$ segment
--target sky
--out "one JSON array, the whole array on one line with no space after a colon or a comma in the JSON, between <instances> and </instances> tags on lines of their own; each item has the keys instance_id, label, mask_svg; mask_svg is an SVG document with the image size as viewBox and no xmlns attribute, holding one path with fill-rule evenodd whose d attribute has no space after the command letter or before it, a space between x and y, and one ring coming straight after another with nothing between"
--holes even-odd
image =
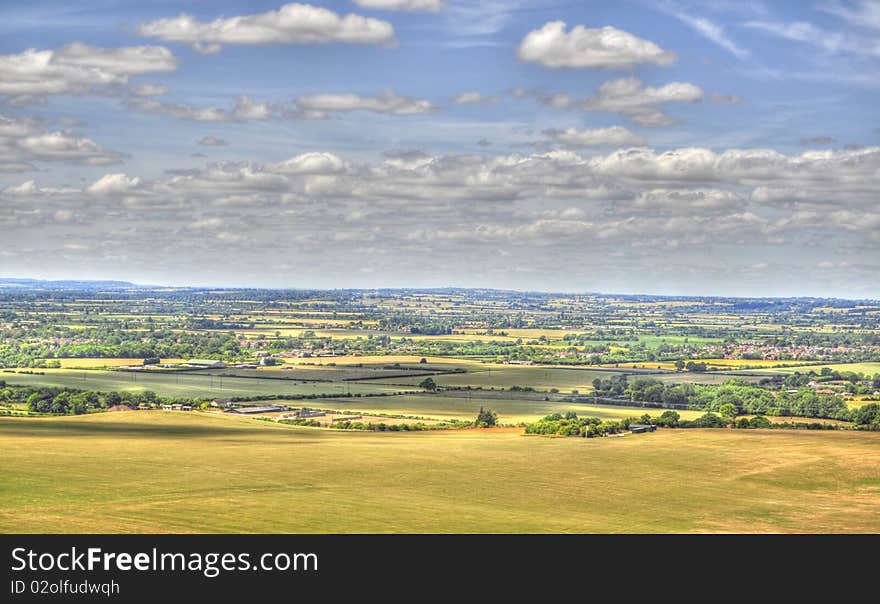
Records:
<instances>
[{"instance_id":1,"label":"sky","mask_svg":"<svg viewBox=\"0 0 880 604\"><path fill-rule=\"evenodd\" d=\"M566 292L652 293L674 295L880 297L880 0L735 1L639 0L354 0L283 4L279 1L0 1L0 276L58 279L119 279L151 284L298 288L475 287Z\"/></svg>"}]
</instances>

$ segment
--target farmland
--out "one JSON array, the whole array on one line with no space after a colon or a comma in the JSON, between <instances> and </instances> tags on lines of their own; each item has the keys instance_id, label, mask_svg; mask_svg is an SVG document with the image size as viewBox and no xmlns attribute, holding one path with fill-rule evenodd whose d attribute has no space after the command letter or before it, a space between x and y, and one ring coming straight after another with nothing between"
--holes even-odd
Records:
<instances>
[{"instance_id":1,"label":"farmland","mask_svg":"<svg viewBox=\"0 0 880 604\"><path fill-rule=\"evenodd\" d=\"M0 281L0 443L6 456L0 487L0 531L227 532L876 532L880 483L880 319L878 303L799 299L782 301L638 296L562 295L480 290L279 291L124 288L115 290L28 288L5 292ZM635 434L646 421L657 432Z\"/></svg>"},{"instance_id":2,"label":"farmland","mask_svg":"<svg viewBox=\"0 0 880 604\"><path fill-rule=\"evenodd\" d=\"M877 532L880 528L880 449L877 433L760 431L672 430L630 439L545 439L505 429L390 435L300 429L216 415L156 412L60 418L0 419L0 443L5 455L0 504L0 530L32 532L746 532Z\"/></svg>"},{"instance_id":3,"label":"farmland","mask_svg":"<svg viewBox=\"0 0 880 604\"><path fill-rule=\"evenodd\" d=\"M447 420L455 419L468 420L474 418L481 407L489 407L496 411L502 424L516 424L533 421L552 413L574 412L579 415L611 419L619 419L642 415L646 410L639 407L626 406L594 405L572 402L560 397L547 401L534 397L520 397L507 393L482 393L450 392L437 395L414 394L364 398L336 398L322 402L316 402L311 405L338 410L363 411L423 417ZM702 412L685 410L680 412L686 420L699 416Z\"/></svg>"},{"instance_id":4,"label":"farmland","mask_svg":"<svg viewBox=\"0 0 880 604\"><path fill-rule=\"evenodd\" d=\"M43 369L40 373L0 373L0 378L10 384L55 386L99 391L137 392L152 391L161 396L174 397L212 397L300 395L378 394L414 390L415 387L398 387L367 382L363 383L355 382L335 383L299 381L295 379L224 377L203 372L146 373L92 370Z\"/></svg>"}]
</instances>

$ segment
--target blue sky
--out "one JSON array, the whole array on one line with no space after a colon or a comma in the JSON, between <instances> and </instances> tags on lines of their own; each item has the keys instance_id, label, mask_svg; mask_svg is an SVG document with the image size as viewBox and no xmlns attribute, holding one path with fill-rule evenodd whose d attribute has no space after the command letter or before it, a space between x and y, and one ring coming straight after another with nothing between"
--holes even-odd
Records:
<instances>
[{"instance_id":1,"label":"blue sky","mask_svg":"<svg viewBox=\"0 0 880 604\"><path fill-rule=\"evenodd\" d=\"M479 286L550 290L765 295L878 296L880 146L880 2L869 0L797 2L646 2L358 0L291 5L275 2L17 2L0 4L0 197L3 209L0 273L10 276L119 278L164 283L304 287Z\"/></svg>"}]
</instances>

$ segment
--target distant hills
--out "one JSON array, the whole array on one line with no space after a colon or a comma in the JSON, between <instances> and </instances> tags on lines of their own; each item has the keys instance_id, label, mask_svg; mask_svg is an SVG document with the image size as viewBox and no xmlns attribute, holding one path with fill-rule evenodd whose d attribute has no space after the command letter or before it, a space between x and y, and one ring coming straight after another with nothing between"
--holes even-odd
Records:
<instances>
[{"instance_id":1,"label":"distant hills","mask_svg":"<svg viewBox=\"0 0 880 604\"><path fill-rule=\"evenodd\" d=\"M335 288L331 289L309 288L296 288L173 286L138 284L126 281L110 280L47 280L24 278L0 278L0 292L101 292L119 292L128 291L137 295L149 291L188 293L255 292L271 297L277 292L293 293L324 292L334 295L358 295L368 291L384 295L403 295L415 293L450 295L478 296L491 299L504 299L517 298L541 300L558 296L592 296L600 299L616 299L631 302L647 302L677 300L700 303L725 302L734 308L745 311L791 305L822 306L845 308L864 303L876 304L878 300L869 298L855 299L802 296L783 297L679 295L632 294L589 292L551 292L486 288L465 288L452 286L431 288Z\"/></svg>"},{"instance_id":2,"label":"distant hills","mask_svg":"<svg viewBox=\"0 0 880 604\"><path fill-rule=\"evenodd\" d=\"M103 280L47 280L12 278L0 278L0 290L63 290L96 291L140 289L149 289L155 286L144 286L125 281Z\"/></svg>"}]
</instances>

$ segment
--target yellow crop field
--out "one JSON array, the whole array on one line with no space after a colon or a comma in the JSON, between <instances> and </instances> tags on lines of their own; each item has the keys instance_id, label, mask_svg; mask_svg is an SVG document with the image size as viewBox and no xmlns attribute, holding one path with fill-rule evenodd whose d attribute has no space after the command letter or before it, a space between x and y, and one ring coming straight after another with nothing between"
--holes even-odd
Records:
<instances>
[{"instance_id":1,"label":"yellow crop field","mask_svg":"<svg viewBox=\"0 0 880 604\"><path fill-rule=\"evenodd\" d=\"M99 358L89 357L87 358L74 358L52 359L45 359L48 361L59 360L62 369L92 369L106 367L135 366L142 365L144 358ZM186 359L172 358L170 359L162 359L161 363L183 363Z\"/></svg>"},{"instance_id":2,"label":"yellow crop field","mask_svg":"<svg viewBox=\"0 0 880 604\"><path fill-rule=\"evenodd\" d=\"M225 415L155 411L52 418L0 418L0 450L4 451L3 487L0 491L0 532L197 532L204 533L269 532L319 533L480 532L506 533L583 532L880 532L880 434L848 431L722 430L662 430L646 435L596 439L527 437L518 429L468 430L410 433L361 433L292 427Z\"/></svg>"}]
</instances>

